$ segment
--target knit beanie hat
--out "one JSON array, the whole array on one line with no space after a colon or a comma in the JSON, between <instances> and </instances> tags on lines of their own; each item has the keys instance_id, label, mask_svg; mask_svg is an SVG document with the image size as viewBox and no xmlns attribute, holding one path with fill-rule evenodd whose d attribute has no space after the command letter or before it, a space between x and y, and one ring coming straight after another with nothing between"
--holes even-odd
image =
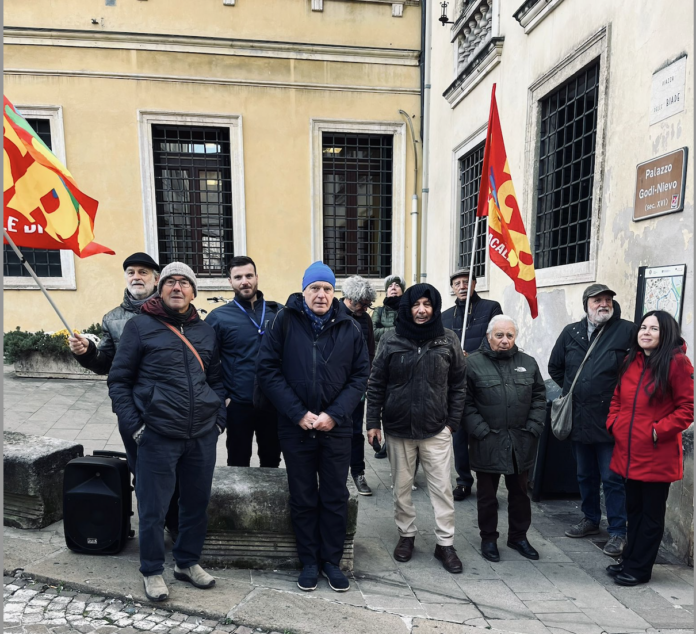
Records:
<instances>
[{"instance_id":1,"label":"knit beanie hat","mask_svg":"<svg viewBox=\"0 0 696 634\"><path fill-rule=\"evenodd\" d=\"M196 277L192 269L182 262L172 262L162 269L158 285L158 291L161 295L164 283L167 278L176 275L183 276L191 283L194 293L195 298L197 295L197 284Z\"/></svg>"},{"instance_id":2,"label":"knit beanie hat","mask_svg":"<svg viewBox=\"0 0 696 634\"><path fill-rule=\"evenodd\" d=\"M389 275L385 280L385 292L393 283L397 283L401 288L402 292L404 292L406 288L405 282L401 276L397 275Z\"/></svg>"},{"instance_id":3,"label":"knit beanie hat","mask_svg":"<svg viewBox=\"0 0 696 634\"><path fill-rule=\"evenodd\" d=\"M302 291L311 284L315 282L321 281L330 283L334 288L336 284L335 276L330 267L320 261L316 261L308 267L304 274L302 282Z\"/></svg>"}]
</instances>

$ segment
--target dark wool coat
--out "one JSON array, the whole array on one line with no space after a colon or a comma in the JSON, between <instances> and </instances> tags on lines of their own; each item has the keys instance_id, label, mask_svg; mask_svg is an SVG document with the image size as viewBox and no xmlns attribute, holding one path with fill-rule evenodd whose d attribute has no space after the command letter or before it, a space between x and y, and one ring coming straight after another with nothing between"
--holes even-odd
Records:
<instances>
[{"instance_id":1,"label":"dark wool coat","mask_svg":"<svg viewBox=\"0 0 696 634\"><path fill-rule=\"evenodd\" d=\"M217 424L224 430L226 422L225 396L216 336L212 327L201 320L197 313L180 329L197 351L206 369L205 373L192 352L181 339L154 316L143 312L126 323L107 381L113 409L117 415L121 433L129 437L144 424L157 433L172 438L188 439L204 436ZM166 314L158 314L158 318L167 321Z\"/></svg>"},{"instance_id":2,"label":"dark wool coat","mask_svg":"<svg viewBox=\"0 0 696 634\"><path fill-rule=\"evenodd\" d=\"M494 316L503 314L500 304L496 301L481 299L475 291L471 294L470 307L470 313L467 321L466 338L464 349L468 354L477 351L485 337L488 324ZM444 327L452 329L461 341L465 303L458 299L455 305L442 313L442 320Z\"/></svg>"},{"instance_id":3,"label":"dark wool coat","mask_svg":"<svg viewBox=\"0 0 696 634\"><path fill-rule=\"evenodd\" d=\"M263 338L256 365L258 386L278 412L278 431L281 436L285 429L297 426L308 411L318 414L325 411L337 424L328 434L343 436L352 436L352 414L364 394L369 374L369 359L362 331L356 320L340 307L338 300L333 301L333 316L316 339L309 320L303 309L303 298L300 292L289 297L285 307L279 311Z\"/></svg>"},{"instance_id":4,"label":"dark wool coat","mask_svg":"<svg viewBox=\"0 0 696 634\"><path fill-rule=\"evenodd\" d=\"M620 305L614 300L614 315L601 329L605 331L586 362L581 375L573 391L573 423L570 440L586 444L614 441L606 430L606 421L621 365L637 333L637 327L634 323L621 319ZM549 375L561 387L564 395L568 393L573 380L585 356L590 345L587 332L587 316L583 320L566 326L559 337L551 353L548 366ZM598 336L599 329L592 334Z\"/></svg>"},{"instance_id":5,"label":"dark wool coat","mask_svg":"<svg viewBox=\"0 0 696 634\"><path fill-rule=\"evenodd\" d=\"M493 473L514 474L513 451L519 472L532 468L535 462L538 439L544 428L546 413L546 391L537 363L532 357L522 352L515 346L504 353L492 351L485 339L477 352L467 357L468 367L467 389L464 419L469 438L469 457L472 470Z\"/></svg>"},{"instance_id":6,"label":"dark wool coat","mask_svg":"<svg viewBox=\"0 0 696 634\"><path fill-rule=\"evenodd\" d=\"M616 441L610 468L623 477L646 482L672 482L683 479L683 465L682 432L690 426L694 419L694 391L693 366L682 350L674 354L670 367L669 380L671 394L650 400L645 388L650 385L652 371L646 367L644 353L640 350L615 389L606 426ZM653 442L653 428L657 434L657 443Z\"/></svg>"},{"instance_id":7,"label":"dark wool coat","mask_svg":"<svg viewBox=\"0 0 696 634\"><path fill-rule=\"evenodd\" d=\"M378 429L382 427L387 434L402 438L423 439L435 436L447 425L454 431L459 427L463 410L466 386L466 361L456 336L452 331L446 329L444 336L420 342L397 335L395 331L387 333L381 341L368 383L366 429Z\"/></svg>"}]
</instances>

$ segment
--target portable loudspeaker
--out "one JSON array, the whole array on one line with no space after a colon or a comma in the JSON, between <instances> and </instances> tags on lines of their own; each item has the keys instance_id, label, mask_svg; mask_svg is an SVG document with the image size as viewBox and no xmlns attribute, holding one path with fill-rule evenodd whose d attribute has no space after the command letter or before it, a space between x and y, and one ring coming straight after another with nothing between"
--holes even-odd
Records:
<instances>
[{"instance_id":1,"label":"portable loudspeaker","mask_svg":"<svg viewBox=\"0 0 696 634\"><path fill-rule=\"evenodd\" d=\"M124 452L94 451L93 455L74 459L67 464L64 472L63 501L64 530L67 547L74 552L88 554L111 555L121 552L128 538L135 534L130 529L130 518L133 514L132 509L130 475Z\"/></svg>"}]
</instances>

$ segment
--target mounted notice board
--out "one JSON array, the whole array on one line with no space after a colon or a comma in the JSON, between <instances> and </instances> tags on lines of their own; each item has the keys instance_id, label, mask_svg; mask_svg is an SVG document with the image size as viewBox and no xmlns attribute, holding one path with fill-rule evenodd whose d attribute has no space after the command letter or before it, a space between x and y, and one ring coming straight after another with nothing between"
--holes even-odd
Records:
<instances>
[{"instance_id":1,"label":"mounted notice board","mask_svg":"<svg viewBox=\"0 0 696 634\"><path fill-rule=\"evenodd\" d=\"M686 264L675 265L652 267L643 266L639 268L635 318L636 323L639 323L644 314L653 310L663 310L671 314L681 326L684 296L684 289L686 274Z\"/></svg>"}]
</instances>

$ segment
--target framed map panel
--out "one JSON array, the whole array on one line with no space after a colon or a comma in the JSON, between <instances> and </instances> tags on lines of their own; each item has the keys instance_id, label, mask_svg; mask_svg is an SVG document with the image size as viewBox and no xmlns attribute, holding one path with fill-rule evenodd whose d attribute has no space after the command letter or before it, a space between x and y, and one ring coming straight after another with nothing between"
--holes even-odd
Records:
<instances>
[{"instance_id":1,"label":"framed map panel","mask_svg":"<svg viewBox=\"0 0 696 634\"><path fill-rule=\"evenodd\" d=\"M663 310L671 314L681 326L684 296L684 286L686 274L686 264L654 267L639 267L635 322L639 323L644 314L653 310Z\"/></svg>"}]
</instances>

